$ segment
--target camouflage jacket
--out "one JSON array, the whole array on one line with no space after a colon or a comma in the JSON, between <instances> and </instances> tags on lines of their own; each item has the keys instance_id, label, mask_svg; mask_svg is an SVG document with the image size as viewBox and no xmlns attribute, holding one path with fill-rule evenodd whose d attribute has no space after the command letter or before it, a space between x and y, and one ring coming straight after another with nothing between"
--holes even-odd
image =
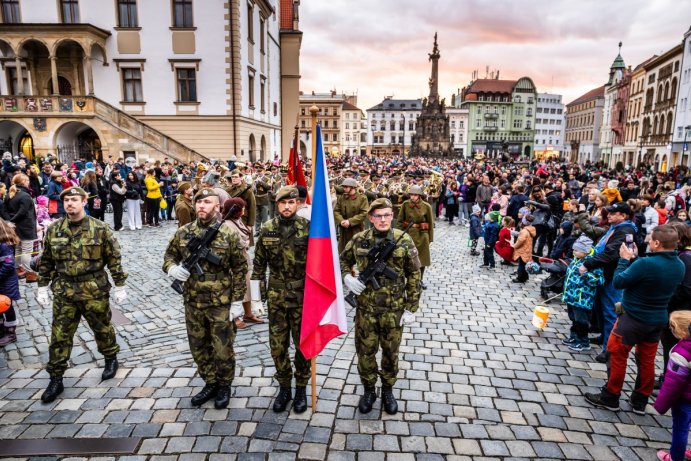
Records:
<instances>
[{"instance_id":1,"label":"camouflage jacket","mask_svg":"<svg viewBox=\"0 0 691 461\"><path fill-rule=\"evenodd\" d=\"M307 249L310 221L296 215L292 218L287 220L279 216L265 223L262 227L256 245L251 280L265 280L267 267L269 271L269 289L282 290L302 290L304 285Z\"/></svg>"},{"instance_id":2,"label":"camouflage jacket","mask_svg":"<svg viewBox=\"0 0 691 461\"><path fill-rule=\"evenodd\" d=\"M44 248L39 265L38 287L51 286L54 296L79 301L108 297L111 286L104 268L108 267L116 286L124 286L127 275L122 269L120 247L108 225L94 218L87 216L77 223L70 223L69 218L62 218L48 228L44 241Z\"/></svg>"},{"instance_id":3,"label":"camouflage jacket","mask_svg":"<svg viewBox=\"0 0 691 461\"><path fill-rule=\"evenodd\" d=\"M414 313L418 308L420 293L420 263L417 250L411 237L406 234L400 241L386 263L398 276L397 280L393 281L383 276L377 278L381 288L376 291L369 283L363 293L357 297L358 307L366 310L375 312L380 310L393 311L409 310ZM348 243L340 256L341 271L343 275L349 274L355 265L360 273L366 268L369 262L367 256L370 250L383 238L394 240L398 239L404 231L392 229L384 236L378 236L376 229L372 228L357 234Z\"/></svg>"},{"instance_id":4,"label":"camouflage jacket","mask_svg":"<svg viewBox=\"0 0 691 461\"><path fill-rule=\"evenodd\" d=\"M248 268L239 239L227 226L221 226L209 248L213 253L221 259L220 264L214 265L207 261L199 262L204 274L200 276L191 270L191 276L184 284L184 291L183 298L186 305L198 308L205 308L215 306L228 306L234 301L240 301L244 298L246 290L246 277ZM189 254L188 243L193 236L202 237L207 230L216 223L216 219L204 226L198 219L178 229L170 241L164 256L163 271L167 273L170 267L181 263Z\"/></svg>"}]
</instances>

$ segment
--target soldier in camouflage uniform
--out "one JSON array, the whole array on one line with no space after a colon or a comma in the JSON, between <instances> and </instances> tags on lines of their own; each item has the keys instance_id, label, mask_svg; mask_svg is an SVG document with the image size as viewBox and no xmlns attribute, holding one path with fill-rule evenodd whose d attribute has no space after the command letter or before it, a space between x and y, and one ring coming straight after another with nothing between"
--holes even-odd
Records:
<instances>
[{"instance_id":1,"label":"soldier in camouflage uniform","mask_svg":"<svg viewBox=\"0 0 691 461\"><path fill-rule=\"evenodd\" d=\"M50 377L49 385L41 398L44 403L51 403L64 389L62 378L73 347L73 337L83 316L93 331L98 350L106 358L102 379L106 380L115 376L118 366L116 355L119 351L114 328L111 322L111 313L109 303L110 282L103 267L107 266L115 283L114 300L119 304L126 300L125 281L128 275L122 271L120 248L108 225L85 214L84 207L87 202L87 193L79 187L72 187L63 191L60 196L67 216L60 219L49 228L44 240L44 248L38 270L38 302L44 306L50 305L48 284L54 295L52 329L47 370Z\"/></svg>"},{"instance_id":2,"label":"soldier in camouflage uniform","mask_svg":"<svg viewBox=\"0 0 691 461\"><path fill-rule=\"evenodd\" d=\"M383 276L377 278L381 288L376 290L371 286L365 286L353 275L353 267L362 272L369 263L367 256L371 249L385 240L395 241L402 235L402 231L392 228L393 208L390 199L376 199L369 207L368 217L374 227L354 236L340 255L340 262L345 284L357 297L357 308L355 318L355 343L358 360L358 371L365 390L359 402L360 413L369 413L376 398L375 386L379 375L382 381L382 406L387 413L394 414L399 410L392 391L398 372L398 357L404 324L413 323L420 296L420 263L415 245L410 235L404 234L386 263L399 277L394 281ZM380 344L382 351L381 368L377 366L376 357Z\"/></svg>"},{"instance_id":3,"label":"soldier in camouflage uniform","mask_svg":"<svg viewBox=\"0 0 691 461\"><path fill-rule=\"evenodd\" d=\"M433 241L434 235L434 215L431 205L422 199L424 192L420 186L415 185L410 187L408 191L410 198L402 203L395 228L403 230L412 222L412 226L408 231L416 246L421 266L420 273L421 288L426 289L423 279L425 267L431 265L430 245Z\"/></svg>"},{"instance_id":4,"label":"soldier in camouflage uniform","mask_svg":"<svg viewBox=\"0 0 691 461\"><path fill-rule=\"evenodd\" d=\"M217 265L205 260L200 263L204 275L192 274L179 264L190 254L187 245L192 237L200 238L213 226L217 224L217 215L219 211L219 199L214 189L203 189L194 196L197 220L178 229L169 243L164 256L163 271L172 277L183 282L183 298L185 309L185 318L190 349L201 377L205 383L204 389L192 398L192 405L198 406L215 397L214 407L221 409L228 406L230 395L230 388L235 372L235 359L233 344L236 332L235 322L230 317L231 302L243 300L246 289L247 262L243 254L238 237L225 226L221 226L208 248L221 260Z\"/></svg>"},{"instance_id":5,"label":"soldier in camouflage uniform","mask_svg":"<svg viewBox=\"0 0 691 461\"><path fill-rule=\"evenodd\" d=\"M338 198L333 211L336 225L339 226L339 252L343 251L346 245L352 238L357 233L363 230L368 208L368 201L365 195L358 193L357 188L357 183L354 179L348 178L341 183L343 192Z\"/></svg>"},{"instance_id":6,"label":"soldier in camouflage uniform","mask_svg":"<svg viewBox=\"0 0 691 461\"><path fill-rule=\"evenodd\" d=\"M265 281L267 267L269 271L268 289L262 290L266 295L268 303L269 328L271 353L276 367L276 378L281 388L273 406L274 413L284 411L292 397L292 380L293 374L289 352L291 334L295 350L295 367L296 389L293 409L299 414L307 409L306 387L310 374L310 363L304 357L299 348L306 265L307 245L310 221L296 215L298 204L298 189L294 186L286 186L277 192L277 217L264 224L258 236L251 279L258 281L263 285Z\"/></svg>"}]
</instances>

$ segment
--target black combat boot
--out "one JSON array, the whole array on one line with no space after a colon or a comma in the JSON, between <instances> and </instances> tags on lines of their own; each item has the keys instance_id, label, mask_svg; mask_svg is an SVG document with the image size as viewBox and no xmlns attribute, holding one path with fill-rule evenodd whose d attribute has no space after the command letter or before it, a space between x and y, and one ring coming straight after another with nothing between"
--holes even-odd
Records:
<instances>
[{"instance_id":1,"label":"black combat boot","mask_svg":"<svg viewBox=\"0 0 691 461\"><path fill-rule=\"evenodd\" d=\"M296 386L295 398L293 404L293 408L296 413L302 413L307 410L306 387L304 386Z\"/></svg>"},{"instance_id":2,"label":"black combat boot","mask_svg":"<svg viewBox=\"0 0 691 461\"><path fill-rule=\"evenodd\" d=\"M289 402L292 398L292 391L291 387L285 387L281 386L278 394L274 402L273 407L273 411L277 413L285 411Z\"/></svg>"},{"instance_id":3,"label":"black combat boot","mask_svg":"<svg viewBox=\"0 0 691 461\"><path fill-rule=\"evenodd\" d=\"M595 394L591 393L586 393L585 398L589 403L597 407L607 409L611 411L617 411L620 409L619 402L619 396L613 394L603 387L600 393Z\"/></svg>"},{"instance_id":4,"label":"black combat boot","mask_svg":"<svg viewBox=\"0 0 691 461\"><path fill-rule=\"evenodd\" d=\"M51 377L49 384L47 388L42 395L41 399L43 403L50 403L54 401L64 390L64 388L61 375L58 377Z\"/></svg>"},{"instance_id":5,"label":"black combat boot","mask_svg":"<svg viewBox=\"0 0 691 461\"><path fill-rule=\"evenodd\" d=\"M115 375L118 369L119 365L116 357L111 359L105 358L105 365L102 374L102 381L109 380L107 379L112 379Z\"/></svg>"},{"instance_id":6,"label":"black combat boot","mask_svg":"<svg viewBox=\"0 0 691 461\"><path fill-rule=\"evenodd\" d=\"M227 407L229 403L231 391L229 386L220 385L218 388L215 399L214 406L217 409L222 409Z\"/></svg>"},{"instance_id":7,"label":"black combat boot","mask_svg":"<svg viewBox=\"0 0 691 461\"><path fill-rule=\"evenodd\" d=\"M376 395L376 391L374 387L366 387L364 393L361 397L359 401L359 411L363 414L368 414L372 409L372 404L376 401L377 397Z\"/></svg>"},{"instance_id":8,"label":"black combat boot","mask_svg":"<svg viewBox=\"0 0 691 461\"><path fill-rule=\"evenodd\" d=\"M203 404L216 396L218 391L218 386L214 383L212 384L206 384L200 392L193 397L192 396L191 402L193 406L199 406Z\"/></svg>"},{"instance_id":9,"label":"black combat boot","mask_svg":"<svg viewBox=\"0 0 691 461\"><path fill-rule=\"evenodd\" d=\"M393 395L391 386L386 386L386 385L382 387L381 395L382 401L382 406L386 413L392 415L397 413L398 409L397 401Z\"/></svg>"}]
</instances>

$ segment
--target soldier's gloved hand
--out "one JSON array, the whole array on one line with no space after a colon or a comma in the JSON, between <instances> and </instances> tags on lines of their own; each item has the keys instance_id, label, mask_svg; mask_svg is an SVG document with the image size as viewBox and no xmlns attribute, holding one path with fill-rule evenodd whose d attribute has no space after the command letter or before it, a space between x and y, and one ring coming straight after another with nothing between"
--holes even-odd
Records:
<instances>
[{"instance_id":1,"label":"soldier's gloved hand","mask_svg":"<svg viewBox=\"0 0 691 461\"><path fill-rule=\"evenodd\" d=\"M264 316L266 313L265 309L262 302L260 301L251 301L252 310L256 316Z\"/></svg>"},{"instance_id":2,"label":"soldier's gloved hand","mask_svg":"<svg viewBox=\"0 0 691 461\"><path fill-rule=\"evenodd\" d=\"M415 323L415 313L406 310L402 315L399 326L409 325Z\"/></svg>"},{"instance_id":3,"label":"soldier's gloved hand","mask_svg":"<svg viewBox=\"0 0 691 461\"><path fill-rule=\"evenodd\" d=\"M243 306L241 302L233 302L232 304L231 302L230 313L232 319L236 319L244 314L244 310Z\"/></svg>"},{"instance_id":4,"label":"soldier's gloved hand","mask_svg":"<svg viewBox=\"0 0 691 461\"><path fill-rule=\"evenodd\" d=\"M357 295L359 295L365 290L366 286L357 278L350 274L347 274L344 279L346 285L350 291Z\"/></svg>"},{"instance_id":5,"label":"soldier's gloved hand","mask_svg":"<svg viewBox=\"0 0 691 461\"><path fill-rule=\"evenodd\" d=\"M179 265L172 265L168 271L168 275L173 278L182 282L186 282L190 276L190 272L183 267Z\"/></svg>"},{"instance_id":6,"label":"soldier's gloved hand","mask_svg":"<svg viewBox=\"0 0 691 461\"><path fill-rule=\"evenodd\" d=\"M45 307L49 306L51 303L49 295L49 287L45 286L47 287L39 287L37 292L36 299L39 303L40 304Z\"/></svg>"},{"instance_id":7,"label":"soldier's gloved hand","mask_svg":"<svg viewBox=\"0 0 691 461\"><path fill-rule=\"evenodd\" d=\"M113 297L116 304L121 304L126 300L127 296L126 290L125 286L121 286L119 287L115 287L113 291Z\"/></svg>"}]
</instances>

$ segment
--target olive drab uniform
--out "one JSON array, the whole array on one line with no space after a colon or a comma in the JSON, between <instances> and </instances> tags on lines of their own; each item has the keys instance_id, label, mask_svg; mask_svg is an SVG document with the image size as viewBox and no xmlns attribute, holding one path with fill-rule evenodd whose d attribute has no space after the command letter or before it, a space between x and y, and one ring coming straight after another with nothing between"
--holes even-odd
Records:
<instances>
[{"instance_id":1,"label":"olive drab uniform","mask_svg":"<svg viewBox=\"0 0 691 461\"><path fill-rule=\"evenodd\" d=\"M338 197L333 211L336 225L340 231L338 248L339 252L343 251L347 243L352 239L354 235L363 230L363 225L367 215L369 204L366 196L359 193L352 195L341 194ZM351 225L347 228L340 226L341 221L348 219Z\"/></svg>"},{"instance_id":2,"label":"olive drab uniform","mask_svg":"<svg viewBox=\"0 0 691 461\"><path fill-rule=\"evenodd\" d=\"M44 241L44 249L38 268L38 287L50 286L54 295L52 329L47 370L51 377L61 377L66 369L73 345L73 338L79 324L81 316L85 318L94 335L98 350L106 359L114 359L119 351L114 327L111 321L111 312L109 304L109 294L111 286L104 268L108 267L116 286L124 286L127 275L122 269L120 247L108 225L87 215L81 221L73 223L64 217L48 228Z\"/></svg>"},{"instance_id":3,"label":"olive drab uniform","mask_svg":"<svg viewBox=\"0 0 691 461\"><path fill-rule=\"evenodd\" d=\"M229 386L234 378L235 368L235 357L233 346L237 327L230 317L230 303L243 300L246 289L247 262L243 254L238 237L225 226L221 226L209 248L221 260L219 264L215 265L205 260L199 263L204 273L200 276L193 271L183 286L183 298L188 339L192 356L198 368L199 374L206 384L217 384L221 386ZM167 273L170 267L180 263L190 254L187 245L192 237L202 237L209 228L215 224L216 219L204 225L198 219L178 229L170 241L164 256L163 271Z\"/></svg>"},{"instance_id":4,"label":"olive drab uniform","mask_svg":"<svg viewBox=\"0 0 691 461\"><path fill-rule=\"evenodd\" d=\"M307 245L310 221L296 215L288 219L279 216L263 224L256 246L251 279L265 282L267 267L269 271L268 287L265 289L268 308L270 349L276 368L276 379L281 387L290 387L293 375L289 352L291 334L295 350L295 375L297 387L306 386L310 375L310 364L299 350L306 265Z\"/></svg>"},{"instance_id":5,"label":"olive drab uniform","mask_svg":"<svg viewBox=\"0 0 691 461\"><path fill-rule=\"evenodd\" d=\"M357 308L355 318L355 345L358 358L358 371L363 385L367 388L374 387L379 375L383 385L391 386L395 384L398 371L398 358L403 329L400 325L401 316L405 310L412 312L417 311L420 295L420 263L415 245L410 236L404 235L386 263L398 276L397 280L393 281L383 276L377 279L382 288L375 290L370 284L357 298ZM354 265L361 273L367 266L369 261L367 255L372 248L384 239L397 240L403 232L394 228L382 234L373 228L356 235L346 246L340 257L341 273L346 274L350 273ZM380 345L382 350L381 368L377 367L376 356Z\"/></svg>"},{"instance_id":6,"label":"olive drab uniform","mask_svg":"<svg viewBox=\"0 0 691 461\"><path fill-rule=\"evenodd\" d=\"M434 215L431 205L421 199L416 204L410 199L406 200L401 206L396 224L396 228L401 229L405 229L409 223L413 223L408 232L414 242L417 249L421 267L431 266L430 245L433 241L434 235Z\"/></svg>"}]
</instances>

